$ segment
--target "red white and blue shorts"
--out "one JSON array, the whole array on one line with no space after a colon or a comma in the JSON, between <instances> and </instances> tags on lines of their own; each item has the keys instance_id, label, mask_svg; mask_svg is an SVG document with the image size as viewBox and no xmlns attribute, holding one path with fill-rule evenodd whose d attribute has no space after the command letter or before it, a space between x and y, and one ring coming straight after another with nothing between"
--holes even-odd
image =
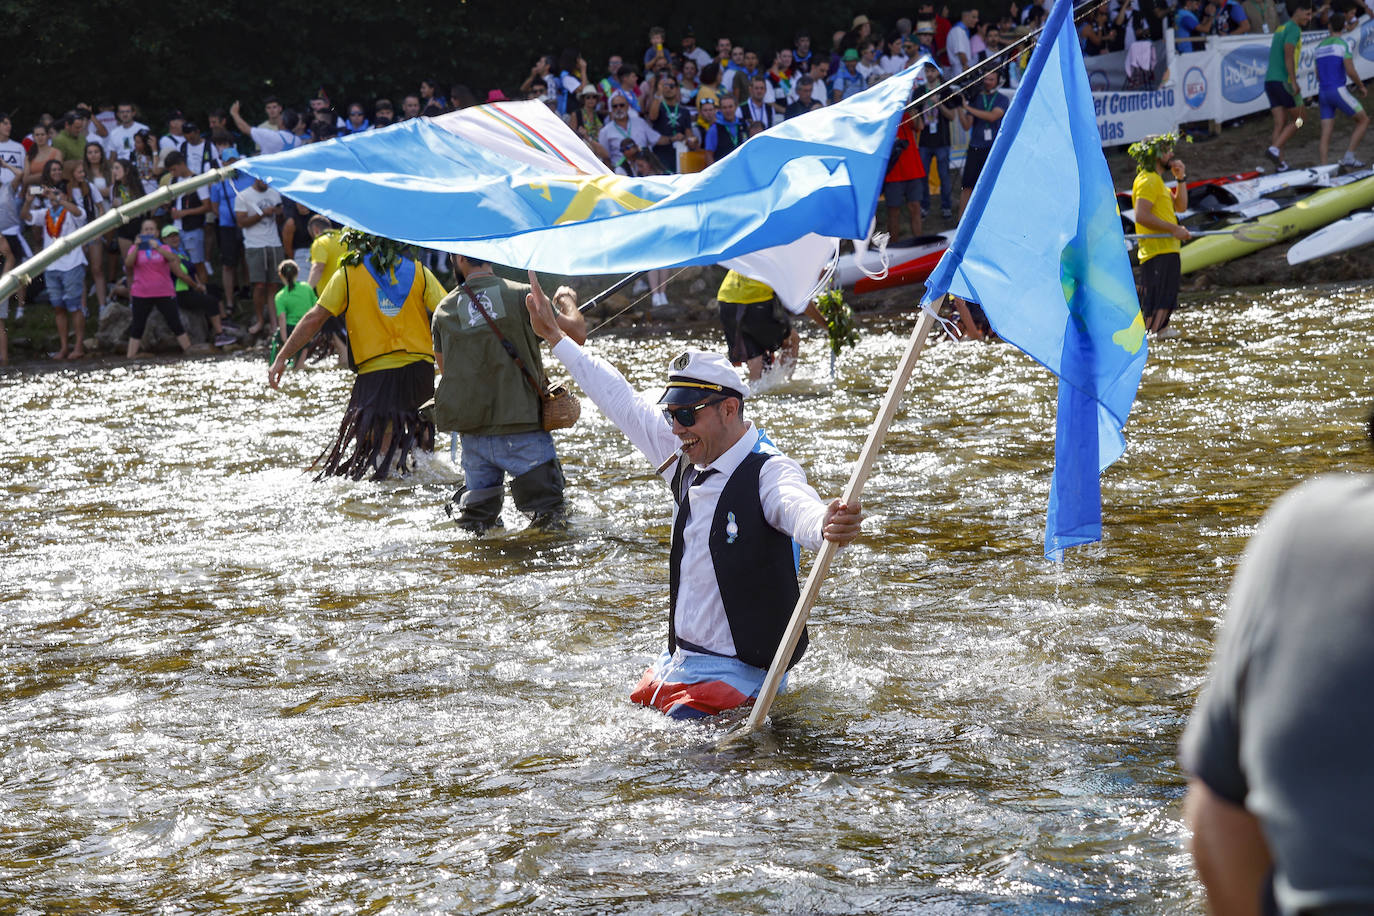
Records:
<instances>
[{"instance_id":1,"label":"red white and blue shorts","mask_svg":"<svg viewBox=\"0 0 1374 916\"><path fill-rule=\"evenodd\" d=\"M726 711L751 705L758 695L768 671L744 663L737 659L689 652L679 649L674 653L664 652L644 673L631 695L632 702L654 708L675 719L689 719L709 717ZM784 676L779 692L785 689L788 678Z\"/></svg>"}]
</instances>

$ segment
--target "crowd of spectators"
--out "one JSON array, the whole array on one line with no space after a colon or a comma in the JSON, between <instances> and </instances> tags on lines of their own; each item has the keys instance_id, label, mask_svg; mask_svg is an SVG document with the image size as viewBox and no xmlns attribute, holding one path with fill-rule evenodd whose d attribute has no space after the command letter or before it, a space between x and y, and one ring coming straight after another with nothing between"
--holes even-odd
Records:
<instances>
[{"instance_id":1,"label":"crowd of spectators","mask_svg":"<svg viewBox=\"0 0 1374 916\"><path fill-rule=\"evenodd\" d=\"M1050 0L1015 1L1002 13L985 17L976 6L964 7L953 20L949 8L918 0L914 13L885 27L859 14L844 28L819 36L800 29L770 49L746 45L720 35L703 48L690 26L677 36L653 26L641 54L613 54L594 70L576 49L538 57L520 87L491 88L481 96L465 85L448 86L429 78L395 104L391 98L351 99L340 106L323 87L297 108L269 95L248 111L238 100L197 117L167 111L162 132L152 130L135 103L78 104L57 118L42 114L19 139L9 117L0 112L0 253L8 267L106 211L166 184L259 153L264 154L479 104L516 98L541 100L561 116L612 170L631 175L697 171L728 154L751 136L779 122L848 98L929 53L946 72L928 71L928 79L962 73L993 56L1014 88L1026 55L999 56L1012 40L1042 25ZM1126 50L1127 67L1140 63L1136 85L1147 89L1154 79L1153 60L1130 50L1143 40L1150 49L1172 23L1182 38L1274 29L1280 20L1274 0L1224 0L1200 10L1196 0L1107 0L1080 21L1079 38L1087 55ZM177 226L190 274L217 289L225 319L231 316L243 266L243 220L235 215L236 201L248 183L240 178L188 193L153 215L160 227ZM84 268L79 300L67 307L83 311L91 292L102 312L115 295L128 294L122 266L139 233L132 223L86 245L71 258ZM954 110L937 105L922 114L920 145L926 168L939 165L943 210L949 215L948 126ZM287 200L273 216L285 255L302 255L310 213ZM1365 0L1327 0L1309 27L1320 28L1333 3L1366 12ZM255 330L273 323L258 310L252 317ZM274 287L275 269L258 282Z\"/></svg>"}]
</instances>

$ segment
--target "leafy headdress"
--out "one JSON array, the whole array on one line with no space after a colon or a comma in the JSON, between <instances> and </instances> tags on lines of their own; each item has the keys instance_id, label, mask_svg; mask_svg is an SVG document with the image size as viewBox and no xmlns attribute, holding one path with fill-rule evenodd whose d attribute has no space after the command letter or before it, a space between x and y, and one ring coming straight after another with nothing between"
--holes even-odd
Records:
<instances>
[{"instance_id":1,"label":"leafy headdress","mask_svg":"<svg viewBox=\"0 0 1374 916\"><path fill-rule=\"evenodd\" d=\"M346 249L346 254L340 259L342 264L348 266L360 266L364 259L368 257L377 273L384 275L391 273L407 255L409 246L403 243L347 227L341 232L340 239Z\"/></svg>"},{"instance_id":2,"label":"leafy headdress","mask_svg":"<svg viewBox=\"0 0 1374 916\"><path fill-rule=\"evenodd\" d=\"M1166 150L1173 149L1178 142L1191 142L1191 137L1176 130L1161 134L1148 136L1130 145L1127 152L1136 161L1138 171L1144 173L1155 171L1161 154Z\"/></svg>"}]
</instances>

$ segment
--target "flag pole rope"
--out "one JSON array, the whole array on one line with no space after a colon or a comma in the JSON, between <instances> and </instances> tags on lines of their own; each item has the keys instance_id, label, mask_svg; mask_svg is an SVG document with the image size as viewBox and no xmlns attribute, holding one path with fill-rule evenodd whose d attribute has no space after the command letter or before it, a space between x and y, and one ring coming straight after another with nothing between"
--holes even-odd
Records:
<instances>
[{"instance_id":1,"label":"flag pole rope","mask_svg":"<svg viewBox=\"0 0 1374 916\"><path fill-rule=\"evenodd\" d=\"M604 328L621 315L640 304L645 298L653 294L653 288L642 294L587 333L588 338ZM639 275L640 272L629 275L606 290L589 300L588 307L594 302L607 295ZM680 268L661 285L666 287L666 285L687 270L688 265Z\"/></svg>"},{"instance_id":2,"label":"flag pole rope","mask_svg":"<svg viewBox=\"0 0 1374 916\"><path fill-rule=\"evenodd\" d=\"M924 106L918 113L923 115L930 110L959 94L968 86L988 72L1005 70L1027 48L1033 48L1044 30L1042 26L1004 48L949 79L908 103L903 110ZM1095 13L1097 9L1107 4L1110 0L1088 0L1074 9L1074 23L1080 23Z\"/></svg>"}]
</instances>

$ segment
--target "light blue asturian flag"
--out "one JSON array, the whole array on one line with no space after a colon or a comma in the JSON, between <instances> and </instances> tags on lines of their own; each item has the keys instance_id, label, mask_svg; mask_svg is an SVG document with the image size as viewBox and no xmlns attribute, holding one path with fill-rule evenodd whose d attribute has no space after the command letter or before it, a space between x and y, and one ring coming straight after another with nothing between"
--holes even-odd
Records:
<instances>
[{"instance_id":1,"label":"light blue asturian flag","mask_svg":"<svg viewBox=\"0 0 1374 916\"><path fill-rule=\"evenodd\" d=\"M915 65L846 101L786 121L754 137L701 173L635 178L593 171L562 152L533 118L521 118L516 106L485 106L460 112L469 127L500 117L525 150L538 147L560 161L532 159L465 128L462 118L415 119L393 126L242 161L239 168L316 211L374 234L506 265L568 275L618 273L716 262L795 241L810 233L844 238L867 238L895 134L919 67Z\"/></svg>"},{"instance_id":2,"label":"light blue asturian flag","mask_svg":"<svg viewBox=\"0 0 1374 916\"><path fill-rule=\"evenodd\" d=\"M1073 21L1072 0L1056 0L1027 70L1005 116L953 242L928 281L923 305L929 306L947 293L981 304L995 332L1059 375L1055 463L1048 508L1045 555L1059 561L1065 548L1101 539L1100 473L1125 452L1124 428L1147 357L1145 334L1109 171L1101 149L1089 83Z\"/></svg>"}]
</instances>

